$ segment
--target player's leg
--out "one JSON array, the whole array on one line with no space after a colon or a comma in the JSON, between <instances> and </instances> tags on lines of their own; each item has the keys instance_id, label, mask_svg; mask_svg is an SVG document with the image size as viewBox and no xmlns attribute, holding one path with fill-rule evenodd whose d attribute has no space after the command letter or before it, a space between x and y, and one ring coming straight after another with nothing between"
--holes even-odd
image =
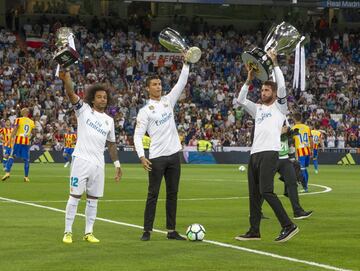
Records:
<instances>
[{"instance_id":1,"label":"player's leg","mask_svg":"<svg viewBox=\"0 0 360 271\"><path fill-rule=\"evenodd\" d=\"M316 175L318 172L318 151L319 150L315 149L313 151L313 161L315 172Z\"/></svg>"},{"instance_id":2,"label":"player's leg","mask_svg":"<svg viewBox=\"0 0 360 271\"><path fill-rule=\"evenodd\" d=\"M30 146L28 145L22 145L21 152L21 157L23 158L24 162L24 182L30 182L28 175L29 175L30 161Z\"/></svg>"},{"instance_id":3,"label":"player's leg","mask_svg":"<svg viewBox=\"0 0 360 271\"><path fill-rule=\"evenodd\" d=\"M6 166L8 159L11 149L12 148L6 147L2 147L4 148L3 151L3 167L4 171L6 170Z\"/></svg>"},{"instance_id":4,"label":"player's leg","mask_svg":"<svg viewBox=\"0 0 360 271\"><path fill-rule=\"evenodd\" d=\"M278 158L278 152L261 152L261 158L259 171L260 177L259 175L260 192L262 196L268 203L273 210L283 228L292 224L292 223L281 203L277 196L274 192L274 179L276 171L276 167Z\"/></svg>"},{"instance_id":5,"label":"player's leg","mask_svg":"<svg viewBox=\"0 0 360 271\"><path fill-rule=\"evenodd\" d=\"M150 231L152 231L155 216L156 208L157 201L161 183L163 177L167 162L165 157L159 157L151 160L152 166L152 170L148 173L149 179L148 192L145 210L144 215L144 233L140 240L146 241L150 240Z\"/></svg>"},{"instance_id":6,"label":"player's leg","mask_svg":"<svg viewBox=\"0 0 360 271\"><path fill-rule=\"evenodd\" d=\"M86 220L85 229L85 234L83 239L91 243L97 243L101 241L93 235L93 227L96 219L97 213L98 202L98 198L103 197L104 189L104 168L99 167L95 165L90 165L90 169L92 173L91 173L87 182L86 190L87 196L85 212L85 222Z\"/></svg>"},{"instance_id":7,"label":"player's leg","mask_svg":"<svg viewBox=\"0 0 360 271\"><path fill-rule=\"evenodd\" d=\"M292 206L293 212L295 216L298 214L302 213L304 211L300 204L298 195L297 184L297 180L295 170L292 163L291 163L289 159L281 159L279 165L279 173L284 181L284 182L286 186L288 195Z\"/></svg>"},{"instance_id":8,"label":"player's leg","mask_svg":"<svg viewBox=\"0 0 360 271\"><path fill-rule=\"evenodd\" d=\"M70 163L70 153L68 148L64 148L63 155L63 157L65 161L64 167L67 167Z\"/></svg>"},{"instance_id":9,"label":"player's leg","mask_svg":"<svg viewBox=\"0 0 360 271\"><path fill-rule=\"evenodd\" d=\"M69 162L68 157L68 155L66 151L66 147L65 149L64 147L63 156L65 163L64 167L67 167L68 165L68 160Z\"/></svg>"},{"instance_id":10,"label":"player's leg","mask_svg":"<svg viewBox=\"0 0 360 271\"><path fill-rule=\"evenodd\" d=\"M170 239L183 240L187 240L182 237L175 231L176 225L177 198L181 170L180 161L180 157L178 152L166 158L168 159L168 163L166 168L164 174L166 185L166 221L168 233L167 238Z\"/></svg>"},{"instance_id":11,"label":"player's leg","mask_svg":"<svg viewBox=\"0 0 360 271\"><path fill-rule=\"evenodd\" d=\"M84 163L79 162L75 160L71 168L70 179L70 195L66 206L65 221L65 234L63 240L64 243L72 243L72 227L77 211L78 206L81 196L85 190L86 186L87 175L86 168L84 168Z\"/></svg>"},{"instance_id":12,"label":"player's leg","mask_svg":"<svg viewBox=\"0 0 360 271\"><path fill-rule=\"evenodd\" d=\"M258 158L257 160L258 154L252 154L250 158L248 166L248 179L249 201L249 209L250 215L249 219L250 225L250 229L244 234L235 237L235 239L240 241L253 240L261 240L260 233L260 225L261 217L262 213L261 208L263 200L260 194L259 183Z\"/></svg>"},{"instance_id":13,"label":"player's leg","mask_svg":"<svg viewBox=\"0 0 360 271\"><path fill-rule=\"evenodd\" d=\"M262 152L262 160L260 166L260 192L266 201L267 201L277 217L282 227L279 236L274 240L277 242L284 242L288 240L294 236L299 230L297 226L291 221L284 208L281 202L278 198L274 191L274 178L276 170L276 163L278 159L278 152Z\"/></svg>"},{"instance_id":14,"label":"player's leg","mask_svg":"<svg viewBox=\"0 0 360 271\"><path fill-rule=\"evenodd\" d=\"M309 176L307 168L309 167L310 161L310 156L308 155L309 156L305 156L305 162L304 160L305 168L305 180L304 180L306 187L305 192L308 192L308 188Z\"/></svg>"},{"instance_id":15,"label":"player's leg","mask_svg":"<svg viewBox=\"0 0 360 271\"><path fill-rule=\"evenodd\" d=\"M301 156L300 155L299 160L301 167L301 172L303 177L304 183L303 181L303 186L304 192L307 192L308 190L307 183L308 185L308 173L306 167L306 157L309 157L307 156Z\"/></svg>"},{"instance_id":16,"label":"player's leg","mask_svg":"<svg viewBox=\"0 0 360 271\"><path fill-rule=\"evenodd\" d=\"M14 159L19 153L19 145L17 144L15 144L11 150L10 153L6 166L5 171L6 172L4 176L2 177L2 181L4 181L9 178L10 178L10 174L11 170L14 160Z\"/></svg>"}]
</instances>

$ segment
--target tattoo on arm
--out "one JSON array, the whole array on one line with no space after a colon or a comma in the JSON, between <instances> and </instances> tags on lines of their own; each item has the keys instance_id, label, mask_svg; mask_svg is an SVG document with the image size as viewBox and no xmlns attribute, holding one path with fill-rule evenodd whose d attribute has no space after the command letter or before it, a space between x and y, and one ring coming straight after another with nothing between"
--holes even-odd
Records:
<instances>
[{"instance_id":1,"label":"tattoo on arm","mask_svg":"<svg viewBox=\"0 0 360 271\"><path fill-rule=\"evenodd\" d=\"M118 160L119 160L117 151L116 144L115 142L111 142L107 141L107 143L109 154L111 158L112 161L114 162Z\"/></svg>"}]
</instances>

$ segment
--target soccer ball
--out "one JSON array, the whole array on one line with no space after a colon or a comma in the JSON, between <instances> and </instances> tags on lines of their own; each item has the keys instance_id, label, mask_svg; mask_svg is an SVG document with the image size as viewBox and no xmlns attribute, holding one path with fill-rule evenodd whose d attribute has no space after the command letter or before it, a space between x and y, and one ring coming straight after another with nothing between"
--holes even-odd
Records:
<instances>
[{"instance_id":1,"label":"soccer ball","mask_svg":"<svg viewBox=\"0 0 360 271\"><path fill-rule=\"evenodd\" d=\"M239 171L243 172L244 171L246 170L245 166L241 165L240 167L239 165Z\"/></svg>"},{"instance_id":2,"label":"soccer ball","mask_svg":"<svg viewBox=\"0 0 360 271\"><path fill-rule=\"evenodd\" d=\"M202 241L204 238L206 233L205 228L201 225L196 223L191 225L187 228L186 235L188 239L188 240L193 241Z\"/></svg>"}]
</instances>

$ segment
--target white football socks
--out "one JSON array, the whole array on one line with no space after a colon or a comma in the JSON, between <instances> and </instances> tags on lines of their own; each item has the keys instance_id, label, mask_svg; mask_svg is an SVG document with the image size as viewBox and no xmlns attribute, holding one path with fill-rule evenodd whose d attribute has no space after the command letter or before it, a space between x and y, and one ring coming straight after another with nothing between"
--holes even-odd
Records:
<instances>
[{"instance_id":1,"label":"white football socks","mask_svg":"<svg viewBox=\"0 0 360 271\"><path fill-rule=\"evenodd\" d=\"M96 218L97 212L97 206L98 200L96 199L87 199L86 202L86 207L85 211L86 223L85 234L94 232L93 231L93 226Z\"/></svg>"},{"instance_id":2,"label":"white football socks","mask_svg":"<svg viewBox=\"0 0 360 271\"><path fill-rule=\"evenodd\" d=\"M72 232L72 227L77 211L78 204L80 200L80 198L75 198L71 196L69 196L69 197L66 208L65 223L65 232Z\"/></svg>"}]
</instances>

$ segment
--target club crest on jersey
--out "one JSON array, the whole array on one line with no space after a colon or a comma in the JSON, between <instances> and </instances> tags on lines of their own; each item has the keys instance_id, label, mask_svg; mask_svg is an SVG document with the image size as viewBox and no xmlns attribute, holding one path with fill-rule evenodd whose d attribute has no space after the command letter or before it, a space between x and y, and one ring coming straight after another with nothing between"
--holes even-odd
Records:
<instances>
[{"instance_id":1,"label":"club crest on jersey","mask_svg":"<svg viewBox=\"0 0 360 271\"><path fill-rule=\"evenodd\" d=\"M154 106L152 105L150 105L149 108L150 110L154 110Z\"/></svg>"}]
</instances>

